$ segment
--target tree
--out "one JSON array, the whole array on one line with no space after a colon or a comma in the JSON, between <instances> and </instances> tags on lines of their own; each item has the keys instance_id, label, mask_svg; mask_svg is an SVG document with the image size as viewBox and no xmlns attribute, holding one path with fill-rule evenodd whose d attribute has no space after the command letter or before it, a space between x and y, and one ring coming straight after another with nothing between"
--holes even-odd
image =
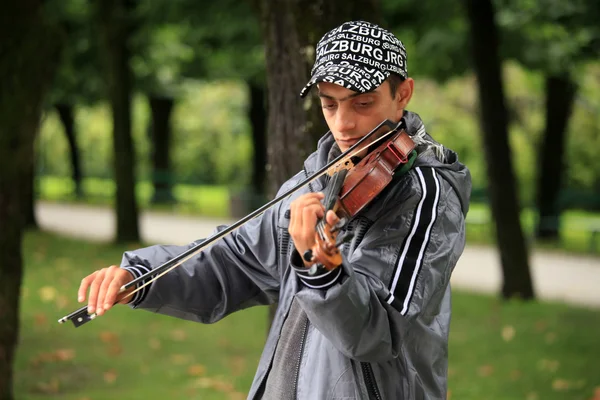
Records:
<instances>
[{"instance_id":1,"label":"tree","mask_svg":"<svg viewBox=\"0 0 600 400\"><path fill-rule=\"evenodd\" d=\"M102 93L101 70L99 66L99 53L97 43L94 39L96 35L92 21L91 8L88 0L66 0L50 2L46 8L49 15L60 23L62 30L66 33L66 37L59 64L48 98L48 103L52 105L57 112L63 127L69 147L71 170L71 175L74 185L76 198L82 198L84 194L82 184L84 173L82 165L83 158L78 145L78 131L76 123L76 113L78 105L89 105L101 99Z\"/></svg>"},{"instance_id":2,"label":"tree","mask_svg":"<svg viewBox=\"0 0 600 400\"><path fill-rule=\"evenodd\" d=\"M4 77L0 88L0 192L0 279L0 399L13 399L12 371L19 330L19 302L23 268L21 245L24 226L23 212L24 184L30 178L28 170L33 161L33 144L44 98L58 61L61 41L60 29L44 17L41 0L13 0L4 3L2 16L0 20L0 76Z\"/></svg>"},{"instance_id":3,"label":"tree","mask_svg":"<svg viewBox=\"0 0 600 400\"><path fill-rule=\"evenodd\" d=\"M376 22L377 9L375 0L366 0L350 3L338 1L278 0L263 0L260 4L266 59L268 98L267 148L268 160L267 192L271 198L283 183L301 169L304 159L314 148L316 139L326 132L320 106L315 96L310 96L304 101L300 99L299 92L309 79L310 68L314 58L314 49L318 40L328 31L348 19L353 19L360 15ZM274 316L276 305L270 309L270 318Z\"/></svg>"},{"instance_id":4,"label":"tree","mask_svg":"<svg viewBox=\"0 0 600 400\"><path fill-rule=\"evenodd\" d=\"M481 119L484 141L484 150L487 160L488 187L492 213L495 223L496 236L499 248L503 275L502 295L507 298L516 296L527 300L535 297L529 268L528 255L520 222L520 211L508 137L507 109L505 103L499 55L499 39L492 0L464 0L470 26L470 36L472 43L472 56L474 68L478 79L479 98L481 110Z\"/></svg>"},{"instance_id":5,"label":"tree","mask_svg":"<svg viewBox=\"0 0 600 400\"><path fill-rule=\"evenodd\" d=\"M102 53L105 64L105 76L109 101L111 106L113 125L114 172L116 187L116 242L139 241L139 232L138 209L135 191L136 182L134 170L135 164L135 153L131 133L131 101L132 73L130 65L130 55L129 42L132 26L132 15L133 3L129 0L102 0L97 3L97 19L99 26Z\"/></svg>"},{"instance_id":6,"label":"tree","mask_svg":"<svg viewBox=\"0 0 600 400\"><path fill-rule=\"evenodd\" d=\"M545 128L539 154L538 174L537 179L536 202L539 215L536 230L537 239L554 240L559 239L559 217L561 212L560 193L564 176L567 125L572 112L576 93L576 85L567 73L562 76L547 75L545 81L546 94L545 109Z\"/></svg>"},{"instance_id":7,"label":"tree","mask_svg":"<svg viewBox=\"0 0 600 400\"><path fill-rule=\"evenodd\" d=\"M170 153L171 149L171 116L174 103L174 99L167 96L150 95L148 99L150 105L152 120L149 128L152 145L152 180L154 191L151 201L155 204L167 204L175 202L172 192L172 184L171 161Z\"/></svg>"},{"instance_id":8,"label":"tree","mask_svg":"<svg viewBox=\"0 0 600 400\"><path fill-rule=\"evenodd\" d=\"M561 211L560 194L564 179L567 129L577 92L576 77L578 66L588 60L593 60L597 58L600 41L600 28L597 22L600 17L600 7L594 2L583 0L564 2L552 0L541 0L534 2L519 0L501 0L499 4L499 19L506 38L503 48L507 57L515 58L529 69L541 71L545 77L545 128L539 145L536 196L536 204L539 215L536 234L539 239L559 240L559 219Z\"/></svg>"}]
</instances>

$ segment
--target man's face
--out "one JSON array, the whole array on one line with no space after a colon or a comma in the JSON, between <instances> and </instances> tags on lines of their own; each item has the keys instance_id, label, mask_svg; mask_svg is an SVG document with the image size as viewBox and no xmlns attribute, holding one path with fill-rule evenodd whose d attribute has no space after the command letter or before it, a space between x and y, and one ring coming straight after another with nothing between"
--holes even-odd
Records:
<instances>
[{"instance_id":1,"label":"man's face","mask_svg":"<svg viewBox=\"0 0 600 400\"><path fill-rule=\"evenodd\" d=\"M409 78L400 84L394 97L391 96L389 84L387 80L375 90L362 94L332 83L322 82L318 84L318 94L320 98L324 116L329 128L342 152L344 152L383 121L388 119L396 123L400 121L404 109L412 94L413 80Z\"/></svg>"}]
</instances>

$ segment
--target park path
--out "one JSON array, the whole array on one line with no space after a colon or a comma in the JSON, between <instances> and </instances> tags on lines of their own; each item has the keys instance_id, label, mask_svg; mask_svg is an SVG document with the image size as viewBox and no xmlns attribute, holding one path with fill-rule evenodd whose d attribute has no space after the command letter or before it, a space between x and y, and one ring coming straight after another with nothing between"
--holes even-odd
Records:
<instances>
[{"instance_id":1,"label":"park path","mask_svg":"<svg viewBox=\"0 0 600 400\"><path fill-rule=\"evenodd\" d=\"M541 299L559 301L571 304L596 308L600 308L600 257L596 257L537 251L531 255L532 272L537 296ZM43 229L78 238L99 241L107 241L113 239L115 228L114 211L108 207L38 202L36 212L39 224ZM184 244L209 235L215 226L234 222L233 220L175 215L157 212L143 212L140 217L141 238L148 243ZM467 245L465 250L456 267L452 277L452 287L485 293L498 293L500 288L501 274L498 251L491 247Z\"/></svg>"}]
</instances>

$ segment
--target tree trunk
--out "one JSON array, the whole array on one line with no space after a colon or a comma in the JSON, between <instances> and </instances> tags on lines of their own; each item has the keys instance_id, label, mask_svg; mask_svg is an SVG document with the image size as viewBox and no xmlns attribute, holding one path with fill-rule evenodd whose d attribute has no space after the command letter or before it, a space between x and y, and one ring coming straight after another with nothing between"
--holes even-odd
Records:
<instances>
[{"instance_id":1,"label":"tree trunk","mask_svg":"<svg viewBox=\"0 0 600 400\"><path fill-rule=\"evenodd\" d=\"M355 18L368 18L377 23L377 0L362 0L348 3L344 1L272 0L263 0L261 4L266 54L266 63L268 94L268 144L267 149L268 169L268 195L272 198L279 187L288 179L302 169L304 160L316 147L316 142L327 130L319 101L313 94L302 100L298 94L310 78L310 70L314 61L314 49L318 41L324 34L347 20ZM276 305L270 308L270 321L274 315Z\"/></svg>"},{"instance_id":2,"label":"tree trunk","mask_svg":"<svg viewBox=\"0 0 600 400\"><path fill-rule=\"evenodd\" d=\"M307 119L299 94L300 89L304 86L308 78L307 64L303 54L299 32L300 20L295 19L295 7L298 1L284 0L264 0L263 5L264 34L266 46L266 62L268 97L268 141L267 152L269 181L268 186L269 197L272 197L283 183L301 169L304 158L309 152L313 144L306 132Z\"/></svg>"},{"instance_id":3,"label":"tree trunk","mask_svg":"<svg viewBox=\"0 0 600 400\"><path fill-rule=\"evenodd\" d=\"M266 133L267 111L266 95L264 86L251 81L248 84L250 95L249 117L252 128L252 139L254 152L253 161L253 168L251 182L253 193L261 197L265 195L267 164L267 144Z\"/></svg>"},{"instance_id":4,"label":"tree trunk","mask_svg":"<svg viewBox=\"0 0 600 400\"><path fill-rule=\"evenodd\" d=\"M69 146L72 178L74 185L76 198L80 199L83 197L82 182L82 175L80 161L80 153L77 145L77 141L74 120L74 108L71 104L63 103L56 103L54 106L58 113L64 129Z\"/></svg>"},{"instance_id":5,"label":"tree trunk","mask_svg":"<svg viewBox=\"0 0 600 400\"><path fill-rule=\"evenodd\" d=\"M297 0L295 14L298 22L299 36L304 57L298 59L304 61L307 66L307 73L311 71L314 61L314 52L318 41L327 32L345 22L358 19L377 24L381 24L381 14L379 0L356 0L352 1L330 0ZM314 149L314 144L329 130L323 117L320 101L316 95L310 94L304 101L304 107L307 112L307 121L306 128L313 146L309 149ZM307 74L301 87L289 89L296 95L311 77Z\"/></svg>"},{"instance_id":6,"label":"tree trunk","mask_svg":"<svg viewBox=\"0 0 600 400\"><path fill-rule=\"evenodd\" d=\"M43 19L41 0L13 0L4 2L0 22L0 76L5 78L0 86L0 258L0 334L0 399L13 400L13 364L19 329L19 303L23 266L21 244L25 220L23 205L25 197L24 182L31 178L29 170L34 158L34 139L40 117L43 98L58 63L60 43L62 39L56 26L50 25Z\"/></svg>"},{"instance_id":7,"label":"tree trunk","mask_svg":"<svg viewBox=\"0 0 600 400\"><path fill-rule=\"evenodd\" d=\"M149 129L152 143L152 180L154 189L154 193L151 201L155 204L172 204L175 200L172 193L172 177L170 150L171 152L171 131L170 120L174 103L173 98L150 95L149 100L152 116L152 121Z\"/></svg>"},{"instance_id":8,"label":"tree trunk","mask_svg":"<svg viewBox=\"0 0 600 400\"><path fill-rule=\"evenodd\" d=\"M35 119L31 121L32 127L34 134L34 140L31 140L29 152L31 156L25 166L25 171L26 177L21 184L23 193L22 202L22 207L21 211L23 214L25 228L32 230L38 229L38 225L35 213L36 189L36 173L35 169L36 165L36 152L35 137L38 135L41 121L41 115L38 115Z\"/></svg>"},{"instance_id":9,"label":"tree trunk","mask_svg":"<svg viewBox=\"0 0 600 400\"><path fill-rule=\"evenodd\" d=\"M563 178L565 146L567 127L572 110L576 92L576 85L567 75L546 77L546 116L544 138L539 154L540 160L538 169L537 192L537 205L539 216L536 232L537 238L545 240L559 240L559 220L561 209L559 202L560 191Z\"/></svg>"},{"instance_id":10,"label":"tree trunk","mask_svg":"<svg viewBox=\"0 0 600 400\"><path fill-rule=\"evenodd\" d=\"M507 298L516 296L525 299L532 299L534 295L528 260L528 253L519 217L520 213L515 175L513 171L508 137L507 112L502 84L501 65L498 53L498 36L492 0L465 0L470 24L474 66L478 79L478 84L485 152L487 163L488 186L493 218L496 223L496 233L500 254L503 276L502 296Z\"/></svg>"},{"instance_id":11,"label":"tree trunk","mask_svg":"<svg viewBox=\"0 0 600 400\"><path fill-rule=\"evenodd\" d=\"M130 54L128 44L130 36L130 3L125 0L104 0L97 3L99 13L98 17L101 43L105 65L105 76L112 113L113 128L114 173L116 185L116 225L117 229L116 242L139 242L138 209L135 192L135 154L131 132L131 100L132 72L129 64Z\"/></svg>"}]
</instances>

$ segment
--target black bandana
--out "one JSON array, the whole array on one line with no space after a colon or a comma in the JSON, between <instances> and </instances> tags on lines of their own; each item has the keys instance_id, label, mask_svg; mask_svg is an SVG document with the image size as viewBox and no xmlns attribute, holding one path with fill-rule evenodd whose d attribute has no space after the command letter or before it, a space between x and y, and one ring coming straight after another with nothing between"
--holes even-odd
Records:
<instances>
[{"instance_id":1,"label":"black bandana","mask_svg":"<svg viewBox=\"0 0 600 400\"><path fill-rule=\"evenodd\" d=\"M317 45L315 63L311 72L311 78L299 95L304 98L314 83L323 82L334 83L357 92L363 93L373 90L383 83L391 73L396 73L406 80L407 76L406 50L403 44L393 34L374 24L363 21L352 21L343 24L324 35Z\"/></svg>"}]
</instances>

